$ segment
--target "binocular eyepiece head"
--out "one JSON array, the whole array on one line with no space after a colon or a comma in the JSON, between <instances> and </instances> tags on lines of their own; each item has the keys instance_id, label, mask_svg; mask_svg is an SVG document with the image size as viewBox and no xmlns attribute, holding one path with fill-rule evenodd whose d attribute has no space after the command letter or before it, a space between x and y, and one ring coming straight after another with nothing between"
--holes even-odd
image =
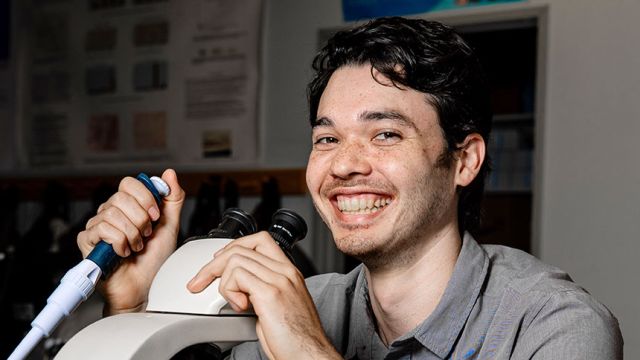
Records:
<instances>
[{"instance_id":1,"label":"binocular eyepiece head","mask_svg":"<svg viewBox=\"0 0 640 360\"><path fill-rule=\"evenodd\" d=\"M292 210L286 209L280 209L274 213L271 224L268 231L281 248L286 252L290 251L295 243L305 237L307 232L307 226L303 218ZM227 238L234 239L252 234L257 231L257 226L255 220L251 215L240 209L236 208L228 208L223 214L219 226L208 233L207 237L212 238Z\"/></svg>"}]
</instances>

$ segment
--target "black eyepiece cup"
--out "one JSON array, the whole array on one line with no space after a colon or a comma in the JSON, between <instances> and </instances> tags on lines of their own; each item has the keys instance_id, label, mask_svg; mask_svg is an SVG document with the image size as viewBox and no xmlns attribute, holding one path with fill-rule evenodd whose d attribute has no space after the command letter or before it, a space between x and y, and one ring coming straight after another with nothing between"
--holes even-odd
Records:
<instances>
[{"instance_id":1,"label":"black eyepiece cup","mask_svg":"<svg viewBox=\"0 0 640 360\"><path fill-rule=\"evenodd\" d=\"M234 239L252 234L257 231L257 226L254 218L243 210L236 208L230 208L225 210L222 216L222 219L218 227L209 232L208 237L213 238L225 238Z\"/></svg>"},{"instance_id":2,"label":"black eyepiece cup","mask_svg":"<svg viewBox=\"0 0 640 360\"><path fill-rule=\"evenodd\" d=\"M291 250L294 244L305 237L307 232L307 226L303 218L291 210L287 209L280 209L272 216L272 223L268 231L281 248L287 252Z\"/></svg>"}]
</instances>

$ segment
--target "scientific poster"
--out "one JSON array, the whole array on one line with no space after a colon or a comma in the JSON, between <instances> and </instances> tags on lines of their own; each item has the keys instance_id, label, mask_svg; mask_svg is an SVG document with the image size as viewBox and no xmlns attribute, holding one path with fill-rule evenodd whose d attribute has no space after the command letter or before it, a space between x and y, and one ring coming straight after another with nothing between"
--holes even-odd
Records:
<instances>
[{"instance_id":1,"label":"scientific poster","mask_svg":"<svg viewBox=\"0 0 640 360\"><path fill-rule=\"evenodd\" d=\"M24 66L18 80L23 83L22 110L28 167L38 168L54 166L71 169L102 167L112 168L124 165L149 164L164 166L212 167L255 163L257 156L257 104L261 0L60 0L54 1L32 0L19 3L31 26L25 37L28 41L27 57L20 59Z\"/></svg>"}]
</instances>

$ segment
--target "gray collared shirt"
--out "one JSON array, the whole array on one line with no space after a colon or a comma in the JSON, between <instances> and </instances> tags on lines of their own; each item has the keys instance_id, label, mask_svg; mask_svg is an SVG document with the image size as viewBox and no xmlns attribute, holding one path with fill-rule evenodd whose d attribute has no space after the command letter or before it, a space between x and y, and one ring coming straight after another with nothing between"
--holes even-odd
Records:
<instances>
[{"instance_id":1,"label":"gray collared shirt","mask_svg":"<svg viewBox=\"0 0 640 360\"><path fill-rule=\"evenodd\" d=\"M314 300L325 331L335 347L346 359L616 359L622 359L622 336L616 319L607 308L573 282L565 272L541 262L525 252L501 246L489 245L480 246L469 234L465 234L462 247L451 278L442 298L433 313L414 329L396 340L387 348L376 332L376 322L370 306L367 284L362 265L345 275L327 274L309 278L306 284ZM253 359L266 358L256 343L245 343L235 348L231 357L235 359Z\"/></svg>"}]
</instances>

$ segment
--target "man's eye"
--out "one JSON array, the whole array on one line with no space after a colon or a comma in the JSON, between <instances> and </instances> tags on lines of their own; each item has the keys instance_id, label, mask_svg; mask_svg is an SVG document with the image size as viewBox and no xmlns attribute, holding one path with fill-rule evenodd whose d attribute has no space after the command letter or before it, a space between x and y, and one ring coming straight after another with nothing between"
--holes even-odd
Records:
<instances>
[{"instance_id":1,"label":"man's eye","mask_svg":"<svg viewBox=\"0 0 640 360\"><path fill-rule=\"evenodd\" d=\"M336 138L332 137L320 137L322 138L318 138L314 143L315 144L324 144L337 143L338 141Z\"/></svg>"},{"instance_id":2,"label":"man's eye","mask_svg":"<svg viewBox=\"0 0 640 360\"><path fill-rule=\"evenodd\" d=\"M397 140L401 138L399 134L392 132L382 132L374 137L374 140L382 140L386 141L391 140Z\"/></svg>"}]
</instances>

